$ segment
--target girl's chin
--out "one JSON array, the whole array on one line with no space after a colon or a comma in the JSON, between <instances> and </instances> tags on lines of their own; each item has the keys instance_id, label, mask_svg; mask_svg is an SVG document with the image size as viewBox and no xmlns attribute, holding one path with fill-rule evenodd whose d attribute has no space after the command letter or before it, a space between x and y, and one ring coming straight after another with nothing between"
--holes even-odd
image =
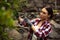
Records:
<instances>
[{"instance_id":1,"label":"girl's chin","mask_svg":"<svg viewBox=\"0 0 60 40\"><path fill-rule=\"evenodd\" d=\"M40 19L45 19L42 17L40 17Z\"/></svg>"},{"instance_id":2,"label":"girl's chin","mask_svg":"<svg viewBox=\"0 0 60 40\"><path fill-rule=\"evenodd\" d=\"M40 18L42 20L46 20L44 18Z\"/></svg>"}]
</instances>

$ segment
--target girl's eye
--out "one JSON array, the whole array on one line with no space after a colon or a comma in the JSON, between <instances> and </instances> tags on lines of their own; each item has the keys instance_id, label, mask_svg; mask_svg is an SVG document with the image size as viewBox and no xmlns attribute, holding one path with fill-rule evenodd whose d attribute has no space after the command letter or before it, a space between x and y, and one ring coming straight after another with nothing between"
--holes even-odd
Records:
<instances>
[{"instance_id":1,"label":"girl's eye","mask_svg":"<svg viewBox=\"0 0 60 40\"><path fill-rule=\"evenodd\" d=\"M47 14L45 12L41 11L43 14Z\"/></svg>"},{"instance_id":2,"label":"girl's eye","mask_svg":"<svg viewBox=\"0 0 60 40\"><path fill-rule=\"evenodd\" d=\"M46 14L44 11L43 14Z\"/></svg>"}]
</instances>

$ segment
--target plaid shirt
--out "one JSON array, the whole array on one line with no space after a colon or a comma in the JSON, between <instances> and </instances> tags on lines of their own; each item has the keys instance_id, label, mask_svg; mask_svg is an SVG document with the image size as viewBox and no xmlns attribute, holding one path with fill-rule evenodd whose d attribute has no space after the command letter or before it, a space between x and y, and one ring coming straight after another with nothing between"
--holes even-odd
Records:
<instances>
[{"instance_id":1,"label":"plaid shirt","mask_svg":"<svg viewBox=\"0 0 60 40\"><path fill-rule=\"evenodd\" d=\"M38 37L42 37L43 38L48 36L51 31L51 23L50 25L49 21L45 21L41 26L40 28L37 28L37 25L41 20L38 18L31 20L31 22L35 27L34 28L36 29L36 33L35 31L34 34ZM29 38L31 33L33 33L33 31L31 28L29 35L29 37L27 38ZM25 23L25 22L24 21L24 23Z\"/></svg>"}]
</instances>

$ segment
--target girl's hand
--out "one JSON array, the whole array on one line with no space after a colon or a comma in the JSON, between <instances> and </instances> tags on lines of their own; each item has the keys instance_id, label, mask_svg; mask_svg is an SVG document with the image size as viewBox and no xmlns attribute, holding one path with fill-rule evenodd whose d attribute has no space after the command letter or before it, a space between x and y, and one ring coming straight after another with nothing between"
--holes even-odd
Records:
<instances>
[{"instance_id":1,"label":"girl's hand","mask_svg":"<svg viewBox=\"0 0 60 40\"><path fill-rule=\"evenodd\" d=\"M21 23L24 19L19 16L19 18L18 18Z\"/></svg>"}]
</instances>

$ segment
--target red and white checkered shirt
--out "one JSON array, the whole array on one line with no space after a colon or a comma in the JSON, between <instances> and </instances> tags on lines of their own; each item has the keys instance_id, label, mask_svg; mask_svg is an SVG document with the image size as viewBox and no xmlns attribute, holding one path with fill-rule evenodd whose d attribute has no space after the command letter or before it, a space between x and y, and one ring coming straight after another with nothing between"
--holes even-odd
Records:
<instances>
[{"instance_id":1,"label":"red and white checkered shirt","mask_svg":"<svg viewBox=\"0 0 60 40\"><path fill-rule=\"evenodd\" d=\"M37 28L37 24L41 21L39 18L35 19L30 21L34 24L36 30L37 31L33 33L38 37L45 37L49 35L50 32L51 34L51 23L50 25L49 21L45 21L41 26L40 28Z\"/></svg>"},{"instance_id":2,"label":"red and white checkered shirt","mask_svg":"<svg viewBox=\"0 0 60 40\"><path fill-rule=\"evenodd\" d=\"M50 32L51 34L51 23L50 25L49 21L45 21L41 26L40 28L37 28L37 25L41 20L38 18L31 20L32 25L33 23L35 30L36 28L36 32L32 32L34 31L31 29L28 36L28 39L32 39L30 38L30 34L34 33L37 37L42 37L43 38L48 36L49 34ZM26 26L26 23L24 21L23 24L24 25Z\"/></svg>"}]
</instances>

